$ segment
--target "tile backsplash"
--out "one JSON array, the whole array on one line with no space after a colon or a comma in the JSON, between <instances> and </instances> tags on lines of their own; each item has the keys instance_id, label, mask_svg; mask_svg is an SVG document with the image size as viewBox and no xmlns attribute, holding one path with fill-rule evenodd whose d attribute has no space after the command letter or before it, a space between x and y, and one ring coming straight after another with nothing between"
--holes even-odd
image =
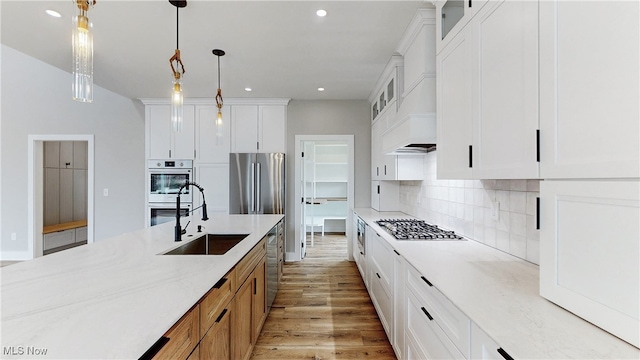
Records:
<instances>
[{"instance_id":1,"label":"tile backsplash","mask_svg":"<svg viewBox=\"0 0 640 360\"><path fill-rule=\"evenodd\" d=\"M539 230L536 230L536 199L539 195L539 180L437 180L436 175L436 152L432 152L424 156L424 181L402 181L400 188L400 210L429 222L454 231L474 240L536 264L539 264Z\"/></svg>"}]
</instances>

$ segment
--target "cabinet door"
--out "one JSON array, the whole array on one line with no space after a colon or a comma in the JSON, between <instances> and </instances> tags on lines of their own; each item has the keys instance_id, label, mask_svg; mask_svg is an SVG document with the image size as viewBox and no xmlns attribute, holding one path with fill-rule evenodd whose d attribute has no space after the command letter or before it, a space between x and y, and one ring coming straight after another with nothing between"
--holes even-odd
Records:
<instances>
[{"instance_id":1,"label":"cabinet door","mask_svg":"<svg viewBox=\"0 0 640 360\"><path fill-rule=\"evenodd\" d=\"M60 198L59 209L60 223L70 222L74 221L73 215L74 215L73 207L74 203L73 192L74 194L73 181L73 174L74 170L70 169L62 168L60 171L60 183L59 194Z\"/></svg>"},{"instance_id":2,"label":"cabinet door","mask_svg":"<svg viewBox=\"0 0 640 360\"><path fill-rule=\"evenodd\" d=\"M60 150L60 141L44 141L44 168L59 168Z\"/></svg>"},{"instance_id":3,"label":"cabinet door","mask_svg":"<svg viewBox=\"0 0 640 360\"><path fill-rule=\"evenodd\" d=\"M468 26L472 28L475 40L473 53L477 55L478 64L473 69L479 73L472 75L475 93L473 131L474 136L473 169L473 178L486 179L523 179L538 178L537 146L538 108L538 2L530 1L500 1L486 6L472 21Z\"/></svg>"},{"instance_id":4,"label":"cabinet door","mask_svg":"<svg viewBox=\"0 0 640 360\"><path fill-rule=\"evenodd\" d=\"M270 105L268 106L260 106L259 140L258 152L263 153L285 152L286 146L286 106L278 105Z\"/></svg>"},{"instance_id":5,"label":"cabinet door","mask_svg":"<svg viewBox=\"0 0 640 360\"><path fill-rule=\"evenodd\" d=\"M609 332L638 347L640 336L640 265L637 258L640 248L640 229L637 224L640 217L640 181L542 181L540 192L541 213L540 264L540 295Z\"/></svg>"},{"instance_id":6,"label":"cabinet door","mask_svg":"<svg viewBox=\"0 0 640 360\"><path fill-rule=\"evenodd\" d=\"M88 141L73 141L73 169L88 169Z\"/></svg>"},{"instance_id":7,"label":"cabinet door","mask_svg":"<svg viewBox=\"0 0 640 360\"><path fill-rule=\"evenodd\" d=\"M73 221L83 220L87 220L88 198L88 170L71 170L73 173Z\"/></svg>"},{"instance_id":8,"label":"cabinet door","mask_svg":"<svg viewBox=\"0 0 640 360\"><path fill-rule=\"evenodd\" d=\"M640 131L640 98L639 18L638 14L640 3L636 1L541 1L540 6L540 69L541 177L546 179L557 178L640 178L640 143L638 135Z\"/></svg>"},{"instance_id":9,"label":"cabinet door","mask_svg":"<svg viewBox=\"0 0 640 360\"><path fill-rule=\"evenodd\" d=\"M472 134L472 91L471 72L474 62L473 62L470 30L467 26L463 31L459 33L437 57L436 61L437 67L437 90L438 94L437 103L437 133L438 138L437 153L437 178L442 179L470 179L472 162L471 156Z\"/></svg>"},{"instance_id":10,"label":"cabinet door","mask_svg":"<svg viewBox=\"0 0 640 360\"><path fill-rule=\"evenodd\" d=\"M199 308L197 304L196 306L185 314L165 335L169 340L165 345L152 359L165 359L169 360L178 359L187 359L188 357L196 347L200 340L199 323L198 319L199 315Z\"/></svg>"},{"instance_id":11,"label":"cabinet door","mask_svg":"<svg viewBox=\"0 0 640 360\"><path fill-rule=\"evenodd\" d=\"M405 338L405 328L406 324L405 317L406 313L405 304L406 283L405 262L404 258L394 250L393 255L394 268L393 293L393 336L391 342L399 359L405 358L406 351Z\"/></svg>"},{"instance_id":12,"label":"cabinet door","mask_svg":"<svg viewBox=\"0 0 640 360\"><path fill-rule=\"evenodd\" d=\"M228 308L224 308L220 313L212 326L200 342L200 357L203 359L214 359L216 360L231 359L231 354L230 350L231 342L231 330L230 313Z\"/></svg>"},{"instance_id":13,"label":"cabinet door","mask_svg":"<svg viewBox=\"0 0 640 360\"><path fill-rule=\"evenodd\" d=\"M239 289L235 296L233 310L231 315L232 327L232 343L231 347L233 359L237 359L244 360L250 357L253 344L252 339L252 310L253 288L253 281L250 276Z\"/></svg>"},{"instance_id":14,"label":"cabinet door","mask_svg":"<svg viewBox=\"0 0 640 360\"><path fill-rule=\"evenodd\" d=\"M236 153L255 153L258 149L258 106L254 105L234 105L231 109L231 152Z\"/></svg>"},{"instance_id":15,"label":"cabinet door","mask_svg":"<svg viewBox=\"0 0 640 360\"><path fill-rule=\"evenodd\" d=\"M222 164L199 164L195 166L196 181L204 190L205 198L207 201L207 210L210 215L215 213L224 214L228 214L229 198L229 163ZM197 191L193 198L194 208L202 205L202 198Z\"/></svg>"},{"instance_id":16,"label":"cabinet door","mask_svg":"<svg viewBox=\"0 0 640 360\"><path fill-rule=\"evenodd\" d=\"M178 133L171 131L173 139L173 149L171 153L171 158L178 159L194 159L195 145L195 107L192 105L184 105L183 114L183 120L182 131ZM167 122L170 123L170 117L167 117Z\"/></svg>"},{"instance_id":17,"label":"cabinet door","mask_svg":"<svg viewBox=\"0 0 640 360\"><path fill-rule=\"evenodd\" d=\"M147 154L147 159L161 159L170 158L171 142L170 105L147 105L146 108Z\"/></svg>"},{"instance_id":18,"label":"cabinet door","mask_svg":"<svg viewBox=\"0 0 640 360\"><path fill-rule=\"evenodd\" d=\"M70 168L74 167L73 145L73 141L60 141L60 151L59 166L61 169Z\"/></svg>"},{"instance_id":19,"label":"cabinet door","mask_svg":"<svg viewBox=\"0 0 640 360\"><path fill-rule=\"evenodd\" d=\"M503 349L481 329L474 323L472 323L471 332L471 359L486 360L503 360L507 358L503 354L509 354Z\"/></svg>"},{"instance_id":20,"label":"cabinet door","mask_svg":"<svg viewBox=\"0 0 640 360\"><path fill-rule=\"evenodd\" d=\"M393 340L393 300L392 295L386 285L385 281L377 264L373 259L371 259L369 268L371 272L370 277L371 280L370 285L370 296L386 334L390 342Z\"/></svg>"},{"instance_id":21,"label":"cabinet door","mask_svg":"<svg viewBox=\"0 0 640 360\"><path fill-rule=\"evenodd\" d=\"M371 180L380 180L380 155L381 151L382 139L380 131L381 121L379 120L372 124L371 131Z\"/></svg>"},{"instance_id":22,"label":"cabinet door","mask_svg":"<svg viewBox=\"0 0 640 360\"><path fill-rule=\"evenodd\" d=\"M253 284L253 292L252 337L254 345L257 340L267 315L267 296L266 283L267 279L266 266L266 257L263 257L259 264L256 267L254 271Z\"/></svg>"},{"instance_id":23,"label":"cabinet door","mask_svg":"<svg viewBox=\"0 0 640 360\"><path fill-rule=\"evenodd\" d=\"M43 214L44 212L43 226L53 225L61 223L60 220L60 169L56 168L44 168L44 198L43 203L44 209ZM57 167L57 159L55 164Z\"/></svg>"},{"instance_id":24,"label":"cabinet door","mask_svg":"<svg viewBox=\"0 0 640 360\"><path fill-rule=\"evenodd\" d=\"M230 109L227 105L222 108L223 123L220 134L218 134L218 129L216 125L218 109L213 105L196 106L196 157L195 159L197 163L229 163L230 141L230 125L231 127Z\"/></svg>"},{"instance_id":25,"label":"cabinet door","mask_svg":"<svg viewBox=\"0 0 640 360\"><path fill-rule=\"evenodd\" d=\"M371 190L371 207L376 210L380 211L380 190L381 192L380 185L380 181L372 181Z\"/></svg>"}]
</instances>

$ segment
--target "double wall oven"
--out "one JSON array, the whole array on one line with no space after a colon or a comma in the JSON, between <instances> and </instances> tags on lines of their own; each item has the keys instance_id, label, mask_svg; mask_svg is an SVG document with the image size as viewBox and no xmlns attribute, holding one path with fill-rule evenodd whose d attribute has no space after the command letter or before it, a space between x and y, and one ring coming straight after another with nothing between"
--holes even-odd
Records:
<instances>
[{"instance_id":1,"label":"double wall oven","mask_svg":"<svg viewBox=\"0 0 640 360\"><path fill-rule=\"evenodd\" d=\"M172 160L148 160L147 179L148 225L151 226L175 220L176 208L176 197L181 186L188 181L193 181L193 160ZM192 210L192 193L190 187L186 187L180 196L181 202L181 211L186 215Z\"/></svg>"}]
</instances>

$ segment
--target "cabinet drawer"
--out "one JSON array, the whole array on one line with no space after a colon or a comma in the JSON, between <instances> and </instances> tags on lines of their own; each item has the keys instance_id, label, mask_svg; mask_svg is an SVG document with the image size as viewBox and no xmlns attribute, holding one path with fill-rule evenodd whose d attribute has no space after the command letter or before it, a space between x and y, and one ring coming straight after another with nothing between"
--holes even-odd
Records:
<instances>
[{"instance_id":1,"label":"cabinet drawer","mask_svg":"<svg viewBox=\"0 0 640 360\"><path fill-rule=\"evenodd\" d=\"M464 355L468 358L470 349L470 319L433 286L428 283L428 278L423 276L411 266L407 266L407 287L413 294L420 303L421 307L425 307L444 332Z\"/></svg>"},{"instance_id":2,"label":"cabinet drawer","mask_svg":"<svg viewBox=\"0 0 640 360\"><path fill-rule=\"evenodd\" d=\"M391 282L394 277L394 262L393 264L394 256L393 250L391 247L381 236L374 232L371 250L371 258L378 268L380 275L384 281L387 289L392 289Z\"/></svg>"},{"instance_id":3,"label":"cabinet drawer","mask_svg":"<svg viewBox=\"0 0 640 360\"><path fill-rule=\"evenodd\" d=\"M372 273L371 280L371 298L387 335L388 339L392 340L393 328L393 299L383 278L380 276L378 267L372 264L371 269Z\"/></svg>"},{"instance_id":4,"label":"cabinet drawer","mask_svg":"<svg viewBox=\"0 0 640 360\"><path fill-rule=\"evenodd\" d=\"M229 302L235 293L234 283L233 279L235 278L235 269L233 269L228 273L205 295L200 303L200 330L201 334L205 334L214 323L218 317L220 312Z\"/></svg>"},{"instance_id":5,"label":"cabinet drawer","mask_svg":"<svg viewBox=\"0 0 640 360\"><path fill-rule=\"evenodd\" d=\"M428 317L433 317L430 311L425 312L426 308L420 304L420 302L416 296L409 291L406 298L407 306L407 326L406 330L407 348L407 360L440 359L465 359L465 357L437 324Z\"/></svg>"},{"instance_id":6,"label":"cabinet drawer","mask_svg":"<svg viewBox=\"0 0 640 360\"><path fill-rule=\"evenodd\" d=\"M87 227L81 227L75 229L75 242L83 242L88 240L87 229Z\"/></svg>"},{"instance_id":7,"label":"cabinet drawer","mask_svg":"<svg viewBox=\"0 0 640 360\"><path fill-rule=\"evenodd\" d=\"M43 249L48 250L62 246L71 244L75 242L75 232L74 228L69 230L62 231L46 234L44 236L44 245Z\"/></svg>"},{"instance_id":8,"label":"cabinet drawer","mask_svg":"<svg viewBox=\"0 0 640 360\"><path fill-rule=\"evenodd\" d=\"M237 264L236 269L236 274L237 284L240 285L244 282L251 273L262 257L266 255L266 236Z\"/></svg>"},{"instance_id":9,"label":"cabinet drawer","mask_svg":"<svg viewBox=\"0 0 640 360\"><path fill-rule=\"evenodd\" d=\"M197 305L186 313L164 336L169 339L164 346L152 359L187 359L197 345L200 339L199 324L199 305Z\"/></svg>"}]
</instances>

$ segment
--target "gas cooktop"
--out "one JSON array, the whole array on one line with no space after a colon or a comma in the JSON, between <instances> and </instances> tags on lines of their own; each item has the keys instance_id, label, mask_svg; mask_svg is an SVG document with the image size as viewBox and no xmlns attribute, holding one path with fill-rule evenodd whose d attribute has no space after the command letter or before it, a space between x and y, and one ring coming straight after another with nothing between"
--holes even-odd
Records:
<instances>
[{"instance_id":1,"label":"gas cooktop","mask_svg":"<svg viewBox=\"0 0 640 360\"><path fill-rule=\"evenodd\" d=\"M378 224L398 240L466 240L461 236L457 235L454 231L449 231L441 229L438 226L429 224L422 220L410 219L382 219L375 222Z\"/></svg>"}]
</instances>

